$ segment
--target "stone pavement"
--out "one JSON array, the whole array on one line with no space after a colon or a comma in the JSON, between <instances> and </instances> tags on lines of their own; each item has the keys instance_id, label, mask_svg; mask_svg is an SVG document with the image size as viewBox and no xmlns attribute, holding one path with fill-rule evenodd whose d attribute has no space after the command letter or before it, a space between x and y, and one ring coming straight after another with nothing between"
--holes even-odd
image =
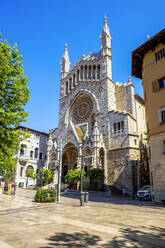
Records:
<instances>
[{"instance_id":1,"label":"stone pavement","mask_svg":"<svg viewBox=\"0 0 165 248\"><path fill-rule=\"evenodd\" d=\"M33 202L32 198L35 192L31 190L24 190L20 189L15 196L0 195L0 248L32 248L75 247L103 247L107 248L116 247L122 247L163 248L165 247L165 206L154 205L150 202L140 202L125 198L119 197L109 197L104 193L90 192L90 202L86 203L84 207L79 206L78 192L70 191L62 195L60 204L50 203L46 203L42 204Z\"/></svg>"}]
</instances>

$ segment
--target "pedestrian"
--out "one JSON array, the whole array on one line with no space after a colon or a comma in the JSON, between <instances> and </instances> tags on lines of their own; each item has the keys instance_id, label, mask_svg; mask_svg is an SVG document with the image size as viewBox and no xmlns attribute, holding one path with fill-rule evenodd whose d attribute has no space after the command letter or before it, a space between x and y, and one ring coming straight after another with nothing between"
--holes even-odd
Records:
<instances>
[{"instance_id":1,"label":"pedestrian","mask_svg":"<svg viewBox=\"0 0 165 248\"><path fill-rule=\"evenodd\" d=\"M127 189L123 188L122 193L123 197L127 196L126 195L126 190Z\"/></svg>"}]
</instances>

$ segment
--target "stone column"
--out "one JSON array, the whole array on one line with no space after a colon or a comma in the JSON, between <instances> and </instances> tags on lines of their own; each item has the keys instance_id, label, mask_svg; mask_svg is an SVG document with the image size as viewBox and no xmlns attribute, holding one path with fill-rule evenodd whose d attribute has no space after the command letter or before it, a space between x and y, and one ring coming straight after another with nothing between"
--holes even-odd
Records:
<instances>
[{"instance_id":1,"label":"stone column","mask_svg":"<svg viewBox=\"0 0 165 248\"><path fill-rule=\"evenodd\" d=\"M79 85L78 84L77 79L77 73L75 73L75 86Z\"/></svg>"},{"instance_id":2,"label":"stone column","mask_svg":"<svg viewBox=\"0 0 165 248\"><path fill-rule=\"evenodd\" d=\"M96 64L95 73L95 80L97 80L97 66Z\"/></svg>"},{"instance_id":3,"label":"stone column","mask_svg":"<svg viewBox=\"0 0 165 248\"><path fill-rule=\"evenodd\" d=\"M72 89L74 89L74 84L73 79L74 81L74 75L72 75L71 79L72 77Z\"/></svg>"},{"instance_id":4,"label":"stone column","mask_svg":"<svg viewBox=\"0 0 165 248\"><path fill-rule=\"evenodd\" d=\"M85 79L89 80L89 65L87 65L87 78Z\"/></svg>"}]
</instances>

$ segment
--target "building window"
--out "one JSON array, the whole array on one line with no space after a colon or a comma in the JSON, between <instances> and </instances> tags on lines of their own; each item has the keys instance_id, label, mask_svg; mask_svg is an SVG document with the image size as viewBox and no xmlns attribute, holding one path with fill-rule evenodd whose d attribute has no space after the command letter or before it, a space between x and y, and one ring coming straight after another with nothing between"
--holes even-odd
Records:
<instances>
[{"instance_id":1,"label":"building window","mask_svg":"<svg viewBox=\"0 0 165 248\"><path fill-rule=\"evenodd\" d=\"M165 154L165 139L163 142L163 154Z\"/></svg>"},{"instance_id":2,"label":"building window","mask_svg":"<svg viewBox=\"0 0 165 248\"><path fill-rule=\"evenodd\" d=\"M122 133L124 130L124 120L123 122L122 120L121 125Z\"/></svg>"},{"instance_id":3,"label":"building window","mask_svg":"<svg viewBox=\"0 0 165 248\"><path fill-rule=\"evenodd\" d=\"M20 150L20 156L23 156L24 154L24 149L22 147Z\"/></svg>"},{"instance_id":4,"label":"building window","mask_svg":"<svg viewBox=\"0 0 165 248\"><path fill-rule=\"evenodd\" d=\"M165 57L165 47L163 48L157 52L155 54L155 60L156 62L160 60Z\"/></svg>"},{"instance_id":5,"label":"building window","mask_svg":"<svg viewBox=\"0 0 165 248\"><path fill-rule=\"evenodd\" d=\"M30 151L30 158L33 158L33 151Z\"/></svg>"},{"instance_id":6,"label":"building window","mask_svg":"<svg viewBox=\"0 0 165 248\"><path fill-rule=\"evenodd\" d=\"M40 138L40 134L36 134L36 138Z\"/></svg>"},{"instance_id":7,"label":"building window","mask_svg":"<svg viewBox=\"0 0 165 248\"><path fill-rule=\"evenodd\" d=\"M20 167L20 177L23 177L23 167Z\"/></svg>"},{"instance_id":8,"label":"building window","mask_svg":"<svg viewBox=\"0 0 165 248\"><path fill-rule=\"evenodd\" d=\"M157 80L155 80L152 82L153 92L156 92L164 88L165 88L165 77L162 78Z\"/></svg>"},{"instance_id":9,"label":"building window","mask_svg":"<svg viewBox=\"0 0 165 248\"><path fill-rule=\"evenodd\" d=\"M120 131L120 122L116 123L119 125L117 125L118 127L118 131Z\"/></svg>"},{"instance_id":10,"label":"building window","mask_svg":"<svg viewBox=\"0 0 165 248\"><path fill-rule=\"evenodd\" d=\"M114 133L119 132L120 134L121 131L124 132L124 121L119 122L113 123L113 129Z\"/></svg>"},{"instance_id":11,"label":"building window","mask_svg":"<svg viewBox=\"0 0 165 248\"><path fill-rule=\"evenodd\" d=\"M165 122L165 110L161 111L161 124L164 124Z\"/></svg>"},{"instance_id":12,"label":"building window","mask_svg":"<svg viewBox=\"0 0 165 248\"><path fill-rule=\"evenodd\" d=\"M134 145L137 145L137 141L138 140L134 139Z\"/></svg>"},{"instance_id":13,"label":"building window","mask_svg":"<svg viewBox=\"0 0 165 248\"><path fill-rule=\"evenodd\" d=\"M114 123L114 133L116 133L116 123Z\"/></svg>"},{"instance_id":14,"label":"building window","mask_svg":"<svg viewBox=\"0 0 165 248\"><path fill-rule=\"evenodd\" d=\"M38 158L38 148L35 148L35 152L34 157L37 158Z\"/></svg>"},{"instance_id":15,"label":"building window","mask_svg":"<svg viewBox=\"0 0 165 248\"><path fill-rule=\"evenodd\" d=\"M159 89L165 88L165 78L160 79L158 80L159 84Z\"/></svg>"},{"instance_id":16,"label":"building window","mask_svg":"<svg viewBox=\"0 0 165 248\"><path fill-rule=\"evenodd\" d=\"M100 79L100 65L98 65L97 68L97 79Z\"/></svg>"},{"instance_id":17,"label":"building window","mask_svg":"<svg viewBox=\"0 0 165 248\"><path fill-rule=\"evenodd\" d=\"M68 94L68 80L65 85L65 94Z\"/></svg>"},{"instance_id":18,"label":"building window","mask_svg":"<svg viewBox=\"0 0 165 248\"><path fill-rule=\"evenodd\" d=\"M39 158L40 159L42 159L42 153L40 153Z\"/></svg>"},{"instance_id":19,"label":"building window","mask_svg":"<svg viewBox=\"0 0 165 248\"><path fill-rule=\"evenodd\" d=\"M163 106L159 108L158 111L158 120L160 125L163 124L165 124L165 106Z\"/></svg>"}]
</instances>

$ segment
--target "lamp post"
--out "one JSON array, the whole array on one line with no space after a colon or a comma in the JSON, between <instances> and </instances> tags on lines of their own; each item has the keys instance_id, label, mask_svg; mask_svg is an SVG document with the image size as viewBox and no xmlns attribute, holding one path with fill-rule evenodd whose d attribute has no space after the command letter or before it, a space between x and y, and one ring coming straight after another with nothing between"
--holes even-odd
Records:
<instances>
[{"instance_id":1,"label":"lamp post","mask_svg":"<svg viewBox=\"0 0 165 248\"><path fill-rule=\"evenodd\" d=\"M83 160L82 147L82 143L80 143L79 147L80 151L79 149L80 158L81 166L81 170L80 185L80 206L84 206L84 197L83 186L82 182L83 178Z\"/></svg>"},{"instance_id":2,"label":"lamp post","mask_svg":"<svg viewBox=\"0 0 165 248\"><path fill-rule=\"evenodd\" d=\"M58 148L57 146L58 156L58 183L57 196L57 200L58 204L60 202L60 198L61 184L61 174L62 160L62 140L61 138L59 143L58 141Z\"/></svg>"},{"instance_id":3,"label":"lamp post","mask_svg":"<svg viewBox=\"0 0 165 248\"><path fill-rule=\"evenodd\" d=\"M80 187L81 191L81 195L83 191L83 186L82 182L83 178L83 155L81 155L81 184L80 182L81 188Z\"/></svg>"},{"instance_id":4,"label":"lamp post","mask_svg":"<svg viewBox=\"0 0 165 248\"><path fill-rule=\"evenodd\" d=\"M41 184L41 189L43 186L43 165L42 167L42 171Z\"/></svg>"},{"instance_id":5,"label":"lamp post","mask_svg":"<svg viewBox=\"0 0 165 248\"><path fill-rule=\"evenodd\" d=\"M81 186L80 191L80 206L84 206L84 199L83 184L83 155L81 155L81 177L80 188Z\"/></svg>"}]
</instances>

